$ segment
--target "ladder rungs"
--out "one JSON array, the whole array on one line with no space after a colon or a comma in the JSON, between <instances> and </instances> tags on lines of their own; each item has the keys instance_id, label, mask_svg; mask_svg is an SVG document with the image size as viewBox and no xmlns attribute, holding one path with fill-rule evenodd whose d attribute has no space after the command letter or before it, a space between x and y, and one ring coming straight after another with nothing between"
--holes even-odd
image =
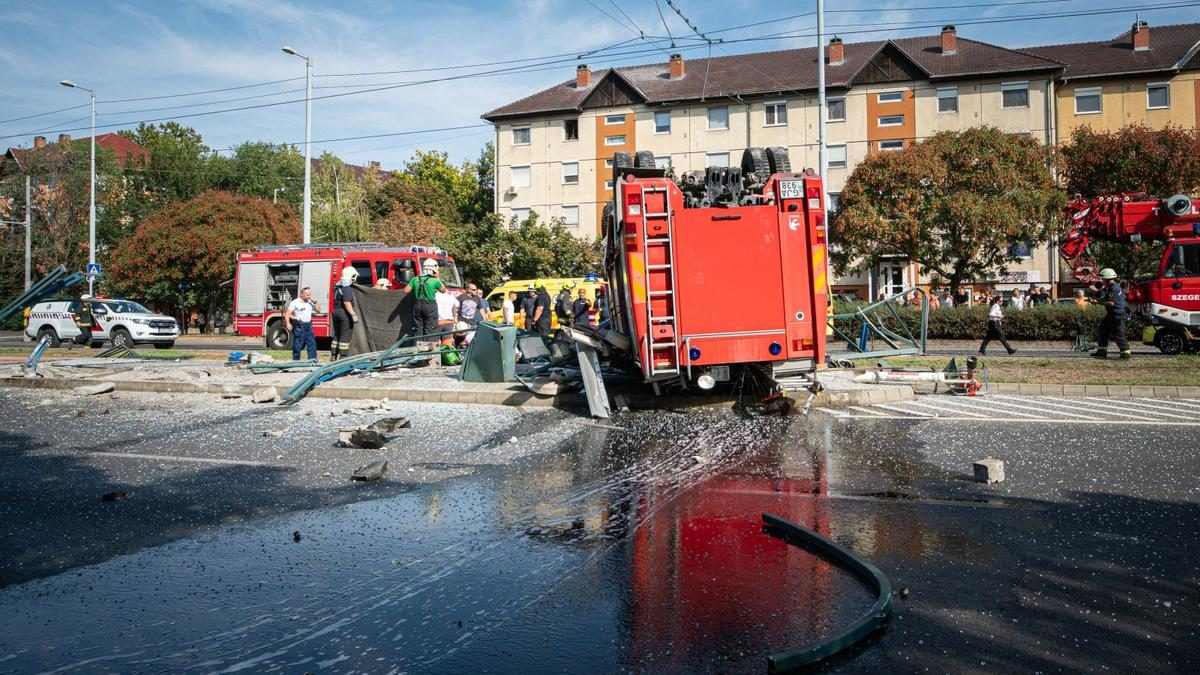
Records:
<instances>
[{"instance_id":1,"label":"ladder rungs","mask_svg":"<svg viewBox=\"0 0 1200 675\"><path fill-rule=\"evenodd\" d=\"M672 316L658 316L650 315L651 321L670 321L675 318Z\"/></svg>"},{"instance_id":2,"label":"ladder rungs","mask_svg":"<svg viewBox=\"0 0 1200 675\"><path fill-rule=\"evenodd\" d=\"M656 243L663 242L670 243L672 238L668 237L649 237L645 239L649 243Z\"/></svg>"},{"instance_id":3,"label":"ladder rungs","mask_svg":"<svg viewBox=\"0 0 1200 675\"><path fill-rule=\"evenodd\" d=\"M658 349L671 348L678 347L678 343L673 341L672 342L656 343L651 342L651 349Z\"/></svg>"},{"instance_id":4,"label":"ladder rungs","mask_svg":"<svg viewBox=\"0 0 1200 675\"><path fill-rule=\"evenodd\" d=\"M658 213L651 213L647 212L642 215L646 218L667 218L670 214L666 212Z\"/></svg>"},{"instance_id":5,"label":"ladder rungs","mask_svg":"<svg viewBox=\"0 0 1200 675\"><path fill-rule=\"evenodd\" d=\"M647 266L647 269L652 270L670 269L673 266L669 264L653 264Z\"/></svg>"},{"instance_id":6,"label":"ladder rungs","mask_svg":"<svg viewBox=\"0 0 1200 675\"><path fill-rule=\"evenodd\" d=\"M650 291L650 295L653 296L670 295L674 292L670 290L659 290L657 291Z\"/></svg>"}]
</instances>

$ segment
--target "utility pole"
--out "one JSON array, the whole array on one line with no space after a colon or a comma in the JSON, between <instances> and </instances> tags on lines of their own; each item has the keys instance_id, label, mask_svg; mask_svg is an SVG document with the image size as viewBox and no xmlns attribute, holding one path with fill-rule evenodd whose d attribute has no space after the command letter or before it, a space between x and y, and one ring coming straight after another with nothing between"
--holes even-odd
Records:
<instances>
[{"instance_id":1,"label":"utility pole","mask_svg":"<svg viewBox=\"0 0 1200 675\"><path fill-rule=\"evenodd\" d=\"M32 221L31 214L32 210L31 199L31 177L26 174L25 181L25 255L24 280L24 287L27 292L31 286L31 225Z\"/></svg>"},{"instance_id":2,"label":"utility pole","mask_svg":"<svg viewBox=\"0 0 1200 675\"><path fill-rule=\"evenodd\" d=\"M819 153L818 169L825 193L822 198L828 207L827 195L828 191L826 183L828 175L827 140L826 132L827 122L826 100L825 59L824 0L817 0L817 31L818 93Z\"/></svg>"},{"instance_id":3,"label":"utility pole","mask_svg":"<svg viewBox=\"0 0 1200 675\"><path fill-rule=\"evenodd\" d=\"M306 66L305 124L304 181L303 212L303 243L308 244L311 240L311 122L312 86L313 59L298 52L290 46L285 46L281 49L284 53L304 59Z\"/></svg>"}]
</instances>

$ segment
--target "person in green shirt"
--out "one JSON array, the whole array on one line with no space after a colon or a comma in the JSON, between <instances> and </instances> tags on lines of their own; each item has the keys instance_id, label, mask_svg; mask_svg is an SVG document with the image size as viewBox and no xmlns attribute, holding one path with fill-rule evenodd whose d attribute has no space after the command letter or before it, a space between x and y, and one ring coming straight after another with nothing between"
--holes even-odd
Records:
<instances>
[{"instance_id":1,"label":"person in green shirt","mask_svg":"<svg viewBox=\"0 0 1200 675\"><path fill-rule=\"evenodd\" d=\"M413 316L413 335L418 337L436 333L438 328L438 309L436 299L436 293L446 287L438 277L439 266L436 260L427 259L421 262L421 274L411 279L406 287L402 289L405 293L414 293Z\"/></svg>"}]
</instances>

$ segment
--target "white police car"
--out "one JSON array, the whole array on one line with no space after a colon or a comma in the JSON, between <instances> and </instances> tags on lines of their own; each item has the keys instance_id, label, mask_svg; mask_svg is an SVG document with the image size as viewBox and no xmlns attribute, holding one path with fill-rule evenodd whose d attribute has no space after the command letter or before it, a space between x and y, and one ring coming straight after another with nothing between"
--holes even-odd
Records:
<instances>
[{"instance_id":1,"label":"white police car","mask_svg":"<svg viewBox=\"0 0 1200 675\"><path fill-rule=\"evenodd\" d=\"M38 303L31 308L25 333L36 340L45 335L50 337L50 347L58 346L65 341L79 342L81 333L74 319L82 302L90 302L97 325L93 330L91 345L97 346L107 341L114 346L132 347L138 344L150 344L159 349L170 349L179 335L179 329L173 317L156 314L138 303L129 300L110 298L94 298L87 300L74 299Z\"/></svg>"}]
</instances>

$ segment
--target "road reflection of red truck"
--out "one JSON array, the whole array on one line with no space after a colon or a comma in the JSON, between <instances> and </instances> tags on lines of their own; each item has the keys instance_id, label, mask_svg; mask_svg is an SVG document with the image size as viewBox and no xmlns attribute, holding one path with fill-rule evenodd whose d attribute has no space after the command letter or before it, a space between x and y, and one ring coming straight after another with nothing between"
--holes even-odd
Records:
<instances>
[{"instance_id":1,"label":"road reflection of red truck","mask_svg":"<svg viewBox=\"0 0 1200 675\"><path fill-rule=\"evenodd\" d=\"M829 536L829 514L826 500L817 498L826 489L823 471L818 479L729 474L714 476L674 497L668 494L660 501L652 490L638 503L636 519L641 521L633 536L630 666L681 673L696 665L696 654L734 649L749 642L760 646L765 633L776 634L780 647L804 642L804 635L826 635L837 626L830 626L834 577L843 573L810 553L762 533L762 513L769 512ZM752 650L748 662L765 659L765 654Z\"/></svg>"},{"instance_id":2,"label":"road reflection of red truck","mask_svg":"<svg viewBox=\"0 0 1200 675\"><path fill-rule=\"evenodd\" d=\"M312 319L316 338L329 338L331 334L329 310L335 285L344 267L353 266L358 272L358 285L368 287L385 278L391 281L394 288L405 284L420 272L421 260L433 259L439 262L438 276L452 289L462 288L461 276L453 260L444 250L422 246L389 247L376 241L338 244L266 245L239 253L234 285L234 321L236 331L243 336L264 337L268 349L287 349L291 338L281 319L287 305L305 287L311 288L319 310Z\"/></svg>"}]
</instances>

